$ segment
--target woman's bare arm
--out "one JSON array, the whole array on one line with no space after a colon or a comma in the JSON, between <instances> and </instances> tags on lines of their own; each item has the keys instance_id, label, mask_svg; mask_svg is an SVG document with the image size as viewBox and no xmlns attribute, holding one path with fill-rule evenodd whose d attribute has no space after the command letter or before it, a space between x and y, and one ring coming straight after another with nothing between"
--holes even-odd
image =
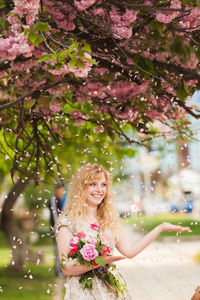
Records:
<instances>
[{"instance_id":1,"label":"woman's bare arm","mask_svg":"<svg viewBox=\"0 0 200 300\"><path fill-rule=\"evenodd\" d=\"M118 239L117 248L121 254L129 258L132 258L141 252L157 238L161 232L166 231L177 231L175 232L191 231L189 227L182 227L178 225L173 225L169 223L163 223L157 226L151 231L139 240L133 243L127 236L124 230L122 228L120 231L119 237Z\"/></svg>"}]
</instances>

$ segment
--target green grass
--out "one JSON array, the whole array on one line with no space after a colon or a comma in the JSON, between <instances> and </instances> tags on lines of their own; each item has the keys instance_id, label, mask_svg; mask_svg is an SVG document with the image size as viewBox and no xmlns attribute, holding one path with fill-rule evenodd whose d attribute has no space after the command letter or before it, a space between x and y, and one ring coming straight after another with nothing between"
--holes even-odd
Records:
<instances>
[{"instance_id":1,"label":"green grass","mask_svg":"<svg viewBox=\"0 0 200 300\"><path fill-rule=\"evenodd\" d=\"M0 247L8 247L8 243L4 233L0 230Z\"/></svg>"},{"instance_id":2,"label":"green grass","mask_svg":"<svg viewBox=\"0 0 200 300\"><path fill-rule=\"evenodd\" d=\"M181 214L172 214L170 215L162 215L150 216L144 215L133 217L129 217L123 220L123 222L127 223L133 226L133 230L146 233L153 229L156 226L163 222L169 222L173 224L177 224L182 226L185 227L190 227L192 231L191 233L186 232L180 233L179 234L179 235L184 236L188 236L188 237L196 235L200 235L200 221L198 220L192 219L190 216ZM164 232L160 234L160 237L171 236L177 236L177 232Z\"/></svg>"},{"instance_id":3,"label":"green grass","mask_svg":"<svg viewBox=\"0 0 200 300\"><path fill-rule=\"evenodd\" d=\"M52 298L53 285L55 280L52 269L50 272L48 266L44 266L28 265L24 273L18 273L10 271L5 268L0 268L1 287L3 291L0 294L0 300L15 300L19 299L30 300L51 300Z\"/></svg>"},{"instance_id":4,"label":"green grass","mask_svg":"<svg viewBox=\"0 0 200 300\"><path fill-rule=\"evenodd\" d=\"M5 246L0 248L0 285L2 290L3 290L0 294L0 299L3 300L52 300L52 294L55 282L55 278L52 266L53 266L53 251L52 247L34 247L35 250L41 249L45 254L45 265L28 264L24 272L23 273L19 273L9 270L7 266L10 262L10 255L9 257L10 249Z\"/></svg>"}]
</instances>

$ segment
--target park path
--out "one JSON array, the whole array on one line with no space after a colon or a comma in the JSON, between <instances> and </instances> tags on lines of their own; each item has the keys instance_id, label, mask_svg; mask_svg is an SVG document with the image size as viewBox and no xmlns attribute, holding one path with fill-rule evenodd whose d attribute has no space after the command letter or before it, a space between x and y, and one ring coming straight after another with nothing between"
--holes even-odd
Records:
<instances>
[{"instance_id":1,"label":"park path","mask_svg":"<svg viewBox=\"0 0 200 300\"><path fill-rule=\"evenodd\" d=\"M129 288L129 291L133 298L133 300L190 300L197 285L200 285L200 264L196 263L193 258L196 253L200 251L200 240L188 242L184 241L180 238L178 238L173 241L164 242L156 241L136 257L131 260L125 260L118 262L118 266L126 281ZM131 238L135 239L133 234Z\"/></svg>"}]
</instances>

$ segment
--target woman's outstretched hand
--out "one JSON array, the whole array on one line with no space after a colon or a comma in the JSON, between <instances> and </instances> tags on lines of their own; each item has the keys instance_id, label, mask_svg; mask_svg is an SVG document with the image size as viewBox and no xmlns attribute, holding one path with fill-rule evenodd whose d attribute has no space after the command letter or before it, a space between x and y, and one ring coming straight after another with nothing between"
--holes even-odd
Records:
<instances>
[{"instance_id":1,"label":"woman's outstretched hand","mask_svg":"<svg viewBox=\"0 0 200 300\"><path fill-rule=\"evenodd\" d=\"M174 225L170 223L165 222L159 225L161 230L161 232L168 231L183 232L191 232L193 231L189 228L191 227L183 227L179 225Z\"/></svg>"}]
</instances>

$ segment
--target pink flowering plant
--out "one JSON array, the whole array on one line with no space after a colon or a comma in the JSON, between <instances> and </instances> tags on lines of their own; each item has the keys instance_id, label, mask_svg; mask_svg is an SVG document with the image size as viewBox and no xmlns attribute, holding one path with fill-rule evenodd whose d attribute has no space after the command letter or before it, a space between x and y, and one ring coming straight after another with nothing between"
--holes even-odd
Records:
<instances>
[{"instance_id":1,"label":"pink flowering plant","mask_svg":"<svg viewBox=\"0 0 200 300\"><path fill-rule=\"evenodd\" d=\"M93 269L81 275L78 283L82 284L83 289L88 288L93 289L92 279L95 275L99 278L103 280L108 287L116 292L118 296L123 295L126 287L126 285L118 278L119 277L111 272L117 267L112 263L106 264L102 255L110 255L110 250L109 246L104 237L101 236L100 229L100 225L92 224L91 223L90 228L96 231L96 238L90 236L85 234L84 232L80 232L70 240L70 250L67 255L63 254L63 258L61 260L61 267L65 270L65 260L66 256L70 261L75 261L88 267L92 266Z\"/></svg>"}]
</instances>

